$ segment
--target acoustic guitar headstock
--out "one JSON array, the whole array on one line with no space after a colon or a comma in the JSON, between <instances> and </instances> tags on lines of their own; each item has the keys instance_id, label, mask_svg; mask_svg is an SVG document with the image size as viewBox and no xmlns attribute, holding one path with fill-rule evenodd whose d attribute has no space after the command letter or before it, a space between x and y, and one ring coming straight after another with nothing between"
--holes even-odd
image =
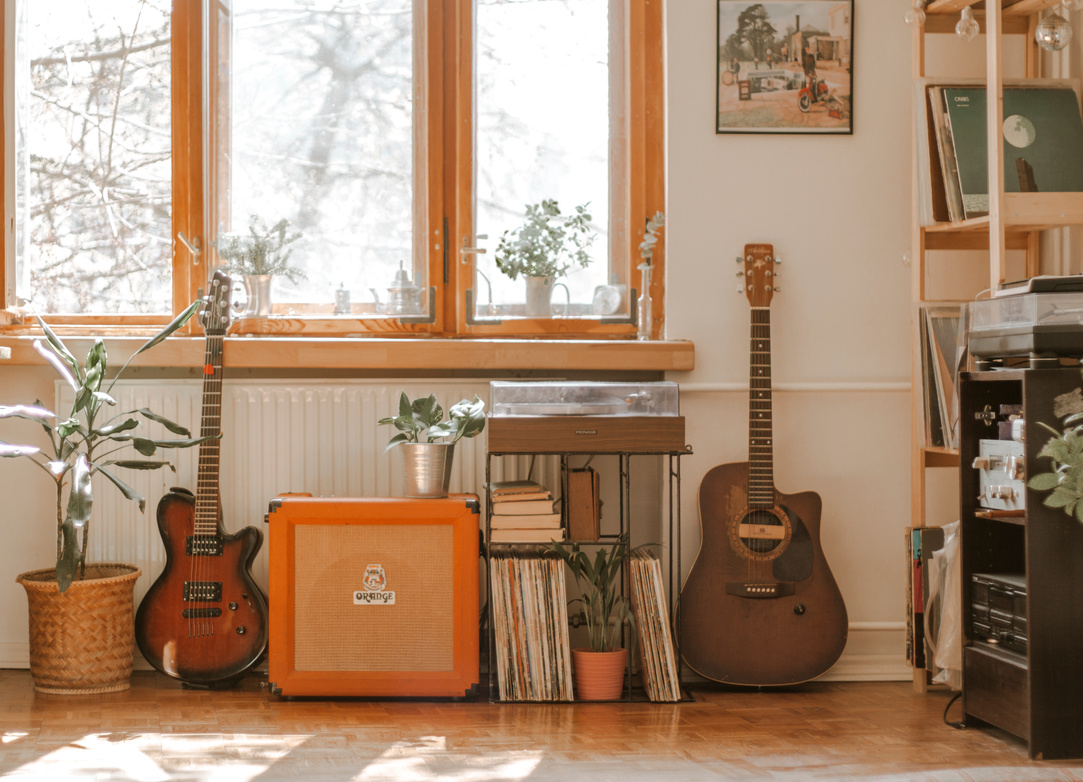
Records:
<instances>
[{"instance_id":1,"label":"acoustic guitar headstock","mask_svg":"<svg viewBox=\"0 0 1083 782\"><path fill-rule=\"evenodd\" d=\"M743 291L752 307L769 307L774 292L778 290L776 283L777 274L774 267L781 261L775 256L772 244L745 244L743 257L737 259L738 263L743 265L743 271L738 273L744 280ZM738 292L742 292L742 288L738 288Z\"/></svg>"}]
</instances>

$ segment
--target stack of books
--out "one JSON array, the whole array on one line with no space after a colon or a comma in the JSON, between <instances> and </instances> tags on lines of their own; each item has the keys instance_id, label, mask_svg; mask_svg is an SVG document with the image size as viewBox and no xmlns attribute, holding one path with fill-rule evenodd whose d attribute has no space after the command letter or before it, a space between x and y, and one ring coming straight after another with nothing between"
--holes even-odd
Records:
<instances>
[{"instance_id":1,"label":"stack of books","mask_svg":"<svg viewBox=\"0 0 1083 782\"><path fill-rule=\"evenodd\" d=\"M527 543L561 541L565 536L561 523L561 514L554 510L554 501L550 491L542 485L532 481L503 481L491 483L490 490L492 510L489 541L493 543Z\"/></svg>"}]
</instances>

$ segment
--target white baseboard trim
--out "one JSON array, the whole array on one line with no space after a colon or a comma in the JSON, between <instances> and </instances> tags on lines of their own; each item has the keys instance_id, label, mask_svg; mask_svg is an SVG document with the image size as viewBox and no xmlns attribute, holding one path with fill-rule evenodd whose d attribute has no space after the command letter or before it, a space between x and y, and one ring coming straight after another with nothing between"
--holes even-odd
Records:
<instances>
[{"instance_id":1,"label":"white baseboard trim","mask_svg":"<svg viewBox=\"0 0 1083 782\"><path fill-rule=\"evenodd\" d=\"M905 623L887 622L855 622L850 625L847 646L837 663L817 681L912 681L912 671L905 658L904 649ZM29 644L25 642L0 642L0 668L29 669ZM153 670L137 650L133 666L135 670Z\"/></svg>"},{"instance_id":2,"label":"white baseboard trim","mask_svg":"<svg viewBox=\"0 0 1083 782\"><path fill-rule=\"evenodd\" d=\"M848 654L844 653L833 667L817 680L822 681L848 681L852 682L869 681L912 681L912 670L902 655L894 654Z\"/></svg>"}]
</instances>

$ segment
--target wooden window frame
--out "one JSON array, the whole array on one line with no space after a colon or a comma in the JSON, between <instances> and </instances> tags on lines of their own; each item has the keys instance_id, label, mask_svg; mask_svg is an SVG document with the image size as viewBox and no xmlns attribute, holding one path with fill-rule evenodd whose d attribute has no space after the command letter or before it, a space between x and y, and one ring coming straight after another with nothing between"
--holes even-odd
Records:
<instances>
[{"instance_id":1,"label":"wooden window frame","mask_svg":"<svg viewBox=\"0 0 1083 782\"><path fill-rule=\"evenodd\" d=\"M414 0L425 57L415 58L425 68L424 93L426 143L415 144L415 171L427 171L424 214L415 223L423 230L430 285L437 289L430 323L406 323L394 318L298 318L244 319L233 326L236 333L319 337L363 333L372 336L635 338L635 323L603 323L595 319L516 319L497 324L476 323L466 309L467 291L473 284L472 266L460 262L458 237L473 235L473 73L472 0ZM204 36L203 0L174 0L172 15L173 213L172 305L175 314L200 295L214 256L206 237L206 188L217 176L214 159L205 160L204 109L215 105L214 95L204 95L204 41L214 48L216 35ZM612 199L628 228L613 251L626 258L630 289L641 289L637 247L647 218L664 208L663 0L615 0L627 23L625 94L625 136L618 139L613 153L626 156L627 186ZM121 332L164 324L170 316L51 316L49 322L71 330ZM0 246L0 325L19 325L6 273L7 254L13 248L14 218L13 193L5 193L6 235ZM651 338L659 339L664 325L665 237L653 254ZM5 140L5 153L0 156L0 179L6 186L13 144L0 112L0 132ZM17 0L0 0L0 33L7 43L9 18ZM5 44L5 56L0 63L0 86L13 59ZM201 250L196 256L177 238L181 234Z\"/></svg>"}]
</instances>

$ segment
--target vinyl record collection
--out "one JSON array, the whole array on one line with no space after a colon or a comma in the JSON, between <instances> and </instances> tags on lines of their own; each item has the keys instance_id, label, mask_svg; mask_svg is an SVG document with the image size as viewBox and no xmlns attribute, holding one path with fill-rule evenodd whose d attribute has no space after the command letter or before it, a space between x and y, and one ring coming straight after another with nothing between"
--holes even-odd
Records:
<instances>
[{"instance_id":1,"label":"vinyl record collection","mask_svg":"<svg viewBox=\"0 0 1083 782\"><path fill-rule=\"evenodd\" d=\"M639 641L640 663L645 692L651 701L679 701L681 697L679 676L666 602L660 560L648 551L634 551L630 561L631 569L632 599Z\"/></svg>"},{"instance_id":2,"label":"vinyl record collection","mask_svg":"<svg viewBox=\"0 0 1083 782\"><path fill-rule=\"evenodd\" d=\"M500 699L510 701L569 701L573 699L564 563L559 558L533 553L512 552L492 555L490 563L490 596L494 628L496 668Z\"/></svg>"}]
</instances>

